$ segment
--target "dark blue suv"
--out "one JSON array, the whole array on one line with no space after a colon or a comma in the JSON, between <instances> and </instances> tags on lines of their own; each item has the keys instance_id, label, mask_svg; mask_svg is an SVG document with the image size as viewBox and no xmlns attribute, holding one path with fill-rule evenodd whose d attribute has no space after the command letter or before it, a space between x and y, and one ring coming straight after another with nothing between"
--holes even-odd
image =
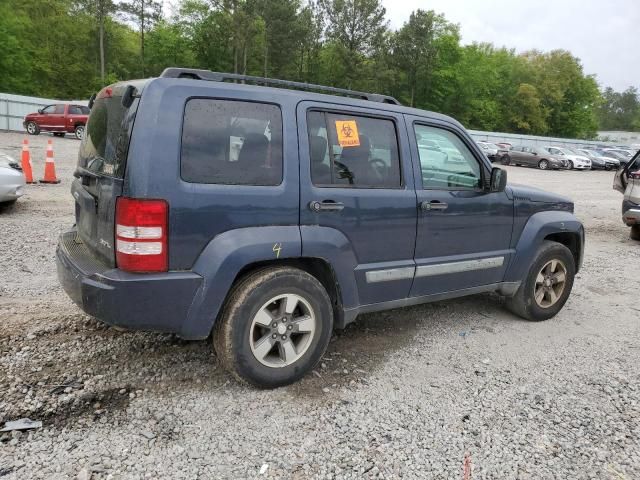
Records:
<instances>
[{"instance_id":1,"label":"dark blue suv","mask_svg":"<svg viewBox=\"0 0 640 480\"><path fill-rule=\"evenodd\" d=\"M76 202L76 226L60 238L57 252L58 276L68 295L86 312L109 324L130 328L173 332L186 339L212 338L219 360L237 377L257 386L274 387L294 382L315 366L327 347L333 328L343 328L363 313L486 292L503 294L509 309L528 320L543 320L555 316L566 302L583 257L584 231L568 199L524 186L506 185L506 171L493 167L461 125L447 116L402 106L390 97L305 84L171 67L156 79L118 83L102 90L94 100L71 190Z\"/></svg>"}]
</instances>

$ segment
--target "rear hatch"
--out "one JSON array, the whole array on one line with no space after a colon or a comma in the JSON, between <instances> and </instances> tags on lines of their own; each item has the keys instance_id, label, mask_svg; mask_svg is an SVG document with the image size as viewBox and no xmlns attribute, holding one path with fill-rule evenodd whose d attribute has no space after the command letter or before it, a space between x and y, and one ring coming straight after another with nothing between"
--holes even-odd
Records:
<instances>
[{"instance_id":1,"label":"rear hatch","mask_svg":"<svg viewBox=\"0 0 640 480\"><path fill-rule=\"evenodd\" d=\"M77 232L80 239L96 257L109 266L115 267L114 232L115 208L116 200L122 193L129 142L140 95L145 81L116 84L105 88L98 93L93 104L79 152L78 163L71 190L75 201L75 211Z\"/></svg>"}]
</instances>

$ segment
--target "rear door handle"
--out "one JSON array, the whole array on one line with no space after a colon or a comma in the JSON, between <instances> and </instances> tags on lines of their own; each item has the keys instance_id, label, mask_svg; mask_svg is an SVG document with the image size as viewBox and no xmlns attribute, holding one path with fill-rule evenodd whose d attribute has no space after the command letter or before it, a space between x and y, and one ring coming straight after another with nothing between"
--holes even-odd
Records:
<instances>
[{"instance_id":1,"label":"rear door handle","mask_svg":"<svg viewBox=\"0 0 640 480\"><path fill-rule=\"evenodd\" d=\"M431 201L424 201L420 203L420 206L421 210L425 211L440 210L445 210L448 208L448 204L437 200L433 200Z\"/></svg>"},{"instance_id":2,"label":"rear door handle","mask_svg":"<svg viewBox=\"0 0 640 480\"><path fill-rule=\"evenodd\" d=\"M341 202L337 202L330 200L325 200L323 201L311 201L309 205L310 209L315 212L319 212L328 211L328 212L335 211L340 211L344 209L344 204Z\"/></svg>"}]
</instances>

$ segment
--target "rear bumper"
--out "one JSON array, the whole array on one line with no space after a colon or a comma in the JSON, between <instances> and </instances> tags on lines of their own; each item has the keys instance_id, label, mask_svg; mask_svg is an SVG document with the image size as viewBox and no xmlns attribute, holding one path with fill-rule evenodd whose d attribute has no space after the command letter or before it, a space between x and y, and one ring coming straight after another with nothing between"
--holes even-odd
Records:
<instances>
[{"instance_id":1,"label":"rear bumper","mask_svg":"<svg viewBox=\"0 0 640 480\"><path fill-rule=\"evenodd\" d=\"M640 206L634 203L624 199L622 209L623 212L622 217L623 221L627 226L640 225Z\"/></svg>"},{"instance_id":2,"label":"rear bumper","mask_svg":"<svg viewBox=\"0 0 640 480\"><path fill-rule=\"evenodd\" d=\"M76 242L76 231L69 231L60 236L56 254L57 271L59 280L68 296L85 312L106 323L130 329L170 332L188 338L190 333L181 331L190 306L196 293L202 282L202 277L192 272L171 272L156 274L134 274L111 268L102 264L92 255L84 244Z\"/></svg>"}]
</instances>

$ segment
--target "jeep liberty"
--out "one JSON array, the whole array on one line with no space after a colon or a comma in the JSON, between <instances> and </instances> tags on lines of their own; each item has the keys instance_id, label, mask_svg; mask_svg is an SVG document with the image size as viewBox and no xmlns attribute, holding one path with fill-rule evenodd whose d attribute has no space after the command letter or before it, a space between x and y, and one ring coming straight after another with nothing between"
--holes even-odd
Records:
<instances>
[{"instance_id":1,"label":"jeep liberty","mask_svg":"<svg viewBox=\"0 0 640 480\"><path fill-rule=\"evenodd\" d=\"M391 97L293 82L170 67L158 78L117 83L101 90L95 98L80 150L71 192L75 200L76 225L60 237L57 252L58 276L68 295L87 313L109 324L128 328L172 332L186 339L211 339L220 362L239 379L263 388L291 384L315 367L325 351L334 328L343 328L360 314L492 291L506 297L506 307L526 320L541 321L556 316L567 300L583 258L584 231L569 199L525 186L506 185L506 171L493 166L462 126L449 116L401 106Z\"/></svg>"}]
</instances>

